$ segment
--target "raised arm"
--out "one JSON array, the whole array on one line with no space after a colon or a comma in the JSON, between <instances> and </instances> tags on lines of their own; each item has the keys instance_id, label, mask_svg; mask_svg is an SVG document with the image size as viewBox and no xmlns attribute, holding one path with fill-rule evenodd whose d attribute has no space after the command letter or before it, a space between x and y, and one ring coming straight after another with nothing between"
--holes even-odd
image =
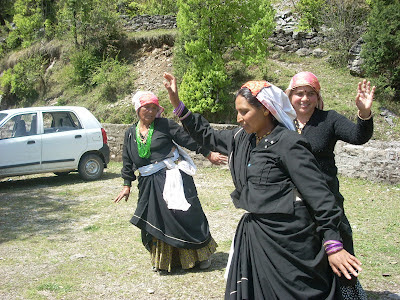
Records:
<instances>
[{"instance_id":1,"label":"raised arm","mask_svg":"<svg viewBox=\"0 0 400 300\"><path fill-rule=\"evenodd\" d=\"M166 80L165 82L164 80L164 86L165 86L167 90L169 95L170 101L174 108L176 108L178 107L180 102L179 98L177 85L176 80L176 79L172 74L165 72L164 75L163 75Z\"/></svg>"},{"instance_id":2,"label":"raised arm","mask_svg":"<svg viewBox=\"0 0 400 300\"><path fill-rule=\"evenodd\" d=\"M214 130L210 125L208 121L199 114L192 114L179 99L177 84L174 76L169 73L164 73L164 79L165 77L164 85L168 92L171 104L175 107L174 112L179 118L187 132L201 145L213 151L221 153L223 155L228 155L232 146L233 139L234 135L237 130ZM216 161L220 164L225 163L227 159L224 157L218 156L217 158L211 157L211 162Z\"/></svg>"},{"instance_id":3,"label":"raised arm","mask_svg":"<svg viewBox=\"0 0 400 300\"><path fill-rule=\"evenodd\" d=\"M371 108L373 100L376 87L374 85L371 89L371 84L368 80L368 82L364 79L363 81L358 83L357 93L355 101L356 105L359 110L359 117L362 119L366 119L370 117L371 115Z\"/></svg>"}]
</instances>

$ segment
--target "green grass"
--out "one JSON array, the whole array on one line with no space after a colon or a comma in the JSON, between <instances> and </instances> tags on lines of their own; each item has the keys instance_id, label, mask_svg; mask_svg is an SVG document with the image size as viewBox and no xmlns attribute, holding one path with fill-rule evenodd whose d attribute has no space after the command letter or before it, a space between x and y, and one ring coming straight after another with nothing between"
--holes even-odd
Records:
<instances>
[{"instance_id":1,"label":"green grass","mask_svg":"<svg viewBox=\"0 0 400 300\"><path fill-rule=\"evenodd\" d=\"M203 207L208 219L212 235L219 245L210 270L176 271L169 275L160 275L150 271L150 256L141 243L140 231L128 222L136 207L137 191L134 184L129 201L116 204L112 201L122 188L122 180L119 176L121 163L111 162L101 181L83 182L76 173L63 177L46 174L16 177L0 181L0 299L223 299L225 284L223 276L232 237L242 212L234 208L229 195L233 188L229 171L216 167L199 168L195 180ZM360 276L360 281L372 299L382 299L386 292L400 293L399 250L400 238L399 209L400 185L389 185L341 177L341 189L345 199L345 208L353 228L356 253L363 263L363 271Z\"/></svg>"}]
</instances>

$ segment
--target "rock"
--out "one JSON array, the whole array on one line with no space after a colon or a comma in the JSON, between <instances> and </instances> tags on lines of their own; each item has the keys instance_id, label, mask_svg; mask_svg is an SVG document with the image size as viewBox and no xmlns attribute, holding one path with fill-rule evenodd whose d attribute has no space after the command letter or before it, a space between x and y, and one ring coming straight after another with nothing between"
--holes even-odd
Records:
<instances>
[{"instance_id":1,"label":"rock","mask_svg":"<svg viewBox=\"0 0 400 300\"><path fill-rule=\"evenodd\" d=\"M360 55L363 42L364 44L362 37L360 37L353 45L350 49L349 52L348 69L349 67L350 73L354 76L356 76L363 77L365 72L364 72L362 68L363 62Z\"/></svg>"},{"instance_id":2,"label":"rock","mask_svg":"<svg viewBox=\"0 0 400 300\"><path fill-rule=\"evenodd\" d=\"M298 49L295 53L299 56L302 57L311 55L311 53L312 53L310 49L306 48L302 48Z\"/></svg>"},{"instance_id":3,"label":"rock","mask_svg":"<svg viewBox=\"0 0 400 300\"><path fill-rule=\"evenodd\" d=\"M320 48L317 48L312 51L312 55L317 58L321 58L327 55L327 51L325 51Z\"/></svg>"}]
</instances>

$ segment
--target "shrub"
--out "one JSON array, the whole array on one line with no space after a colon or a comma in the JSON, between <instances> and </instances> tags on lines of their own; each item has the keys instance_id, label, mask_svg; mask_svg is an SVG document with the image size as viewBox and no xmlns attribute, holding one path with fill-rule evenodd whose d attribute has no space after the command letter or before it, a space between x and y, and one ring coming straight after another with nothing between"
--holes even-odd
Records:
<instances>
[{"instance_id":1,"label":"shrub","mask_svg":"<svg viewBox=\"0 0 400 300\"><path fill-rule=\"evenodd\" d=\"M363 46L361 55L364 59L364 68L368 75L377 76L377 96L380 97L384 96L387 97L393 94L394 98L399 102L400 90L400 2L397 0L371 0L372 9L368 20L369 24L368 29L364 37L365 44Z\"/></svg>"},{"instance_id":2,"label":"shrub","mask_svg":"<svg viewBox=\"0 0 400 300\"><path fill-rule=\"evenodd\" d=\"M306 29L306 30L310 29L318 31L323 22L322 19L321 12L325 4L325 0L299 0L296 5L296 10L300 15L299 28L302 30Z\"/></svg>"},{"instance_id":3,"label":"shrub","mask_svg":"<svg viewBox=\"0 0 400 300\"><path fill-rule=\"evenodd\" d=\"M44 66L46 66L49 61L41 56L34 56L22 60L13 67L5 71L2 77L0 77L0 84L2 88L4 96L7 102L11 102L10 105L17 106L28 106L32 104L45 89L44 70Z\"/></svg>"},{"instance_id":4,"label":"shrub","mask_svg":"<svg viewBox=\"0 0 400 300\"><path fill-rule=\"evenodd\" d=\"M247 66L254 65L262 65L268 55L268 38L275 28L274 13L269 0L260 0L246 1L234 0L225 2L222 6L220 0L178 0L179 11L177 17L177 24L179 32L178 38L175 44L175 51L174 64L177 77L182 79L180 91L190 109L206 115L210 121L214 121L215 112L228 110L226 103L231 97L230 91L231 87L231 79L228 75L227 61L231 59L240 61Z\"/></svg>"},{"instance_id":5,"label":"shrub","mask_svg":"<svg viewBox=\"0 0 400 300\"><path fill-rule=\"evenodd\" d=\"M99 100L105 100L108 102L115 102L119 95L123 95L127 93L131 87L132 83L131 77L129 73L129 69L127 65L125 65L115 58L108 58L102 62L96 69L93 74L91 81L91 85L97 86L99 92L98 97Z\"/></svg>"},{"instance_id":6,"label":"shrub","mask_svg":"<svg viewBox=\"0 0 400 300\"><path fill-rule=\"evenodd\" d=\"M299 29L319 31L322 25L330 29L324 32L328 36L326 45L331 51L330 63L339 66L346 66L349 58L349 50L352 46L366 30L367 19L369 12L369 7L364 0L300 0L296 7L301 17Z\"/></svg>"},{"instance_id":7,"label":"shrub","mask_svg":"<svg viewBox=\"0 0 400 300\"><path fill-rule=\"evenodd\" d=\"M96 68L100 66L101 60L98 56L93 49L81 49L83 50L78 50L72 53L70 58L73 69L73 76L71 80L72 85L77 85L90 86L91 82L92 74L95 72Z\"/></svg>"}]
</instances>

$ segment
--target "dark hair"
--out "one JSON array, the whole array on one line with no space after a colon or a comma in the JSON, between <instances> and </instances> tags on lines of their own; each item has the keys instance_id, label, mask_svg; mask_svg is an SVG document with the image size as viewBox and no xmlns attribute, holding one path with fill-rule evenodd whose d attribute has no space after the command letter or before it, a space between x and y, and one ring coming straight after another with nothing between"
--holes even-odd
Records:
<instances>
[{"instance_id":1,"label":"dark hair","mask_svg":"<svg viewBox=\"0 0 400 300\"><path fill-rule=\"evenodd\" d=\"M243 87L245 88L242 88L236 93L235 100L239 95L243 97L247 100L249 104L257 108L259 108L264 105L255 97L247 87Z\"/></svg>"},{"instance_id":2,"label":"dark hair","mask_svg":"<svg viewBox=\"0 0 400 300\"><path fill-rule=\"evenodd\" d=\"M239 95L243 97L247 100L249 104L256 108L259 108L264 107L262 103L255 97L247 87L243 87L245 88L242 88L236 93L235 100ZM276 125L279 123L276 119L272 114L268 114L271 118L273 123Z\"/></svg>"}]
</instances>

